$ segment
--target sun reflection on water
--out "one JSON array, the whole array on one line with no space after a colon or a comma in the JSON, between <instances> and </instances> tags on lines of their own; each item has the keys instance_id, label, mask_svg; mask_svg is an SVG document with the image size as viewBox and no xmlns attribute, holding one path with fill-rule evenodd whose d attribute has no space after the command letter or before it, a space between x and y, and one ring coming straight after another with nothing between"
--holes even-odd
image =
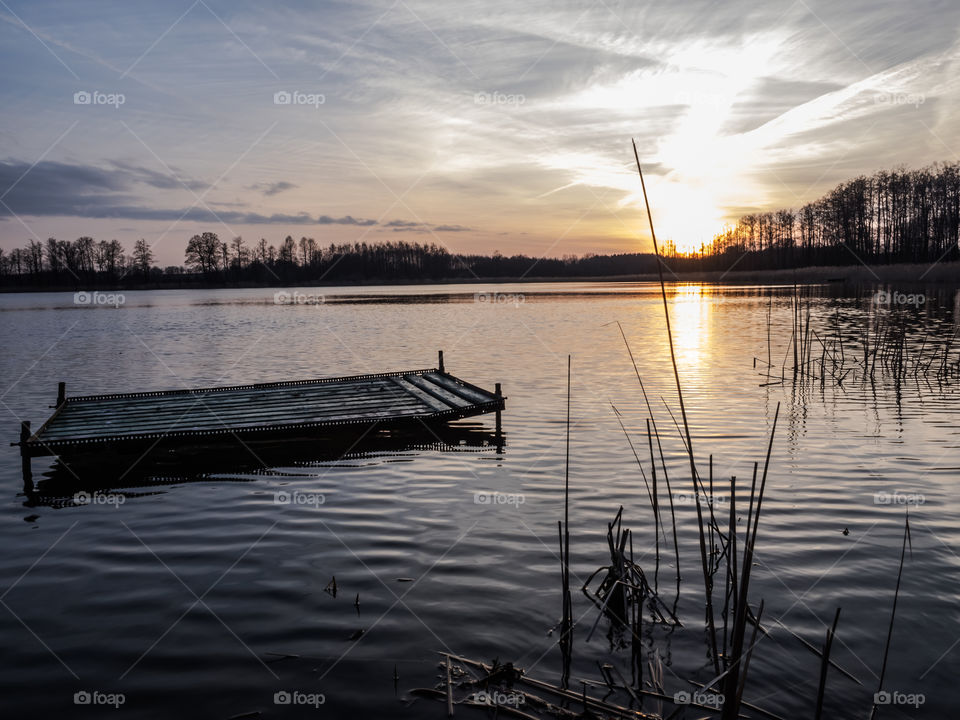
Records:
<instances>
[{"instance_id":1,"label":"sun reflection on water","mask_svg":"<svg viewBox=\"0 0 960 720\"><path fill-rule=\"evenodd\" d=\"M710 344L710 330L709 315L714 300L711 288L697 284L676 286L671 303L671 321L674 346L678 365L687 368L699 368L703 362Z\"/></svg>"}]
</instances>

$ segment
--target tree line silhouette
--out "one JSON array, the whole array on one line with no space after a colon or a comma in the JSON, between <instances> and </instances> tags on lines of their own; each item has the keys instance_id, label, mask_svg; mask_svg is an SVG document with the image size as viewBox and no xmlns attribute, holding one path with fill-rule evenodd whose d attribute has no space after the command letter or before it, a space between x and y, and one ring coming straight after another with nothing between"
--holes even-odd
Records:
<instances>
[{"instance_id":1,"label":"tree line silhouette","mask_svg":"<svg viewBox=\"0 0 960 720\"><path fill-rule=\"evenodd\" d=\"M879 264L948 261L960 258L957 248L960 230L960 162L938 164L912 171L901 168L879 171L869 177L862 176L841 184L825 195L795 211L788 209L745 215L733 226L718 234L702 253L705 269L727 269L736 262L736 269L788 268L818 265Z\"/></svg>"},{"instance_id":2,"label":"tree line silhouette","mask_svg":"<svg viewBox=\"0 0 960 720\"><path fill-rule=\"evenodd\" d=\"M163 271L153 266L154 256L152 249L144 239L135 242L132 254L128 255L123 245L117 240L97 241L87 235L72 241L62 241L51 237L44 243L34 239L29 240L26 246L6 252L0 247L0 283L7 285L36 286L40 287L49 286L69 285L82 282L115 281L127 276L142 281L160 275Z\"/></svg>"},{"instance_id":3,"label":"tree line silhouette","mask_svg":"<svg viewBox=\"0 0 960 720\"><path fill-rule=\"evenodd\" d=\"M298 242L288 235L277 247L263 239L249 246L240 236L225 242L212 232L203 232L188 239L183 266L159 267L153 264L154 254L146 240L138 240L129 256L119 241L97 241L85 236L72 242L49 239L45 244L31 239L26 246L6 253L0 249L0 283L9 287L29 288L110 285L129 287L165 287L355 282L430 281L446 280L591 277L656 273L656 257L647 253L631 253L540 258L522 254L458 255L434 243L424 244L406 242L319 244L314 238L302 237Z\"/></svg>"},{"instance_id":4,"label":"tree line silhouette","mask_svg":"<svg viewBox=\"0 0 960 720\"><path fill-rule=\"evenodd\" d=\"M24 247L0 252L0 285L17 288L117 286L144 287L434 281L445 280L611 277L656 273L656 257L648 252L539 258L523 254L457 255L435 243L425 244L404 242L320 244L313 238L288 236L277 246L262 238L251 245L239 236L223 242L215 232L203 232L188 239L183 266L157 267L152 248L143 238L135 242L130 255L118 240L97 241L87 235L72 241L30 239ZM679 254L670 240L663 244L670 272L722 270L759 270L812 266L947 261L960 260L960 164L954 161L911 171L900 168L850 180L796 211L789 209L744 215L733 227L727 227L697 253Z\"/></svg>"}]
</instances>

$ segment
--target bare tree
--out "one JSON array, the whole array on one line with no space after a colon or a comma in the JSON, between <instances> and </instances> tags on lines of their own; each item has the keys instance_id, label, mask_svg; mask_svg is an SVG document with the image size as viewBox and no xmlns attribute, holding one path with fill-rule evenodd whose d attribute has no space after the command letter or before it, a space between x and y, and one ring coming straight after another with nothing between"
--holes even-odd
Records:
<instances>
[{"instance_id":1,"label":"bare tree","mask_svg":"<svg viewBox=\"0 0 960 720\"><path fill-rule=\"evenodd\" d=\"M185 263L187 267L207 275L216 271L222 244L215 232L205 232L198 235L194 235L188 242L185 254Z\"/></svg>"},{"instance_id":2,"label":"bare tree","mask_svg":"<svg viewBox=\"0 0 960 720\"><path fill-rule=\"evenodd\" d=\"M154 261L154 255L150 246L145 239L140 239L135 242L133 251L132 264L135 270L143 274L144 279L149 279L149 274Z\"/></svg>"},{"instance_id":3,"label":"bare tree","mask_svg":"<svg viewBox=\"0 0 960 720\"><path fill-rule=\"evenodd\" d=\"M244 242L241 236L236 236L231 242L231 246L233 253L232 266L237 273L248 264L249 260L250 254L244 245Z\"/></svg>"}]
</instances>

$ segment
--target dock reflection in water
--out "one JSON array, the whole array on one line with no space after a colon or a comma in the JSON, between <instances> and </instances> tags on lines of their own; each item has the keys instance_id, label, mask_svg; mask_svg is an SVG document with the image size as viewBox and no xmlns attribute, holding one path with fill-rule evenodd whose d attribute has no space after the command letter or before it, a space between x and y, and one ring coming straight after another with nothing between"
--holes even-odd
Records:
<instances>
[{"instance_id":1,"label":"dock reflection in water","mask_svg":"<svg viewBox=\"0 0 960 720\"><path fill-rule=\"evenodd\" d=\"M326 434L258 442L229 437L221 441L192 444L158 444L147 452L112 453L94 452L57 458L38 478L32 475L29 458L23 462L23 506L60 508L112 502L122 503L128 500L157 494L162 488L196 482L254 482L260 477L323 475L322 469L368 459L409 457L424 452L481 452L493 449L503 454L506 443L505 433L490 430L477 421L369 431L360 429Z\"/></svg>"}]
</instances>

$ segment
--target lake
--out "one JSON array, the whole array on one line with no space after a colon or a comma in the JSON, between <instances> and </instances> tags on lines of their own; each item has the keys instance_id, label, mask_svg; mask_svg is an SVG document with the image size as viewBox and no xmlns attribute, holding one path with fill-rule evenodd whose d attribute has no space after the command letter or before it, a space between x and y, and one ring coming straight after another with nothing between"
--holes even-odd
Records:
<instances>
[{"instance_id":1,"label":"lake","mask_svg":"<svg viewBox=\"0 0 960 720\"><path fill-rule=\"evenodd\" d=\"M571 687L602 682L597 663L613 663L629 678L629 658L604 618L587 642L599 610L578 590L591 572L608 563L606 527L622 504L638 562L652 576L655 532L647 491L614 405L649 474L645 402L617 323L630 341L662 438L675 501L682 581L676 630L646 624L644 653L662 658L665 689L671 694L715 675L707 652L695 506L682 443L670 411L678 407L658 285L603 283L126 292L121 302L77 305L71 293L0 294L0 397L7 430L0 457L0 583L4 714L9 717L102 717L105 706L75 704L76 692L123 700L115 716L224 718L258 712L264 717L441 717L443 704L410 693L440 681L440 651L515 664L541 680L558 683L562 664L555 629L561 610L557 524L564 512L567 356L572 356L570 515L574 632ZM877 689L909 505L911 546L904 563L884 688L923 700L880 709L882 717L947 717L960 703L960 535L958 387L929 377L837 382L778 383L794 326L790 287L668 286L675 352L701 477L712 453L716 505L725 513L730 476L738 477L738 497L747 497L754 463L764 459L778 403L779 412L750 588L751 605L764 601L764 636L754 649L744 699L787 717L812 717L821 660L782 626L819 648L837 607L843 608L831 657L863 684L829 673L825 716L867 718ZM265 464L239 446L224 457L136 466L120 479L104 476L108 502L76 503L64 474L47 457L32 460L34 488L26 494L16 442L20 419L45 420L61 379L71 395L252 383L431 367L442 348L448 372L484 388L503 383L505 447L489 443L493 415L458 422L451 446L427 440L345 448L346 455L310 446ZM811 317L853 337L870 313L895 314L930 345L955 331L958 296L954 289L927 290L924 304L873 309L873 289L809 288ZM673 545L663 545L659 591L674 599ZM317 710L274 703L279 691L316 696ZM323 494L323 503L278 504L277 493ZM274 293L324 294L315 302L275 303ZM768 328L773 380L760 374L768 357ZM494 492L510 502L482 502Z\"/></svg>"}]
</instances>

